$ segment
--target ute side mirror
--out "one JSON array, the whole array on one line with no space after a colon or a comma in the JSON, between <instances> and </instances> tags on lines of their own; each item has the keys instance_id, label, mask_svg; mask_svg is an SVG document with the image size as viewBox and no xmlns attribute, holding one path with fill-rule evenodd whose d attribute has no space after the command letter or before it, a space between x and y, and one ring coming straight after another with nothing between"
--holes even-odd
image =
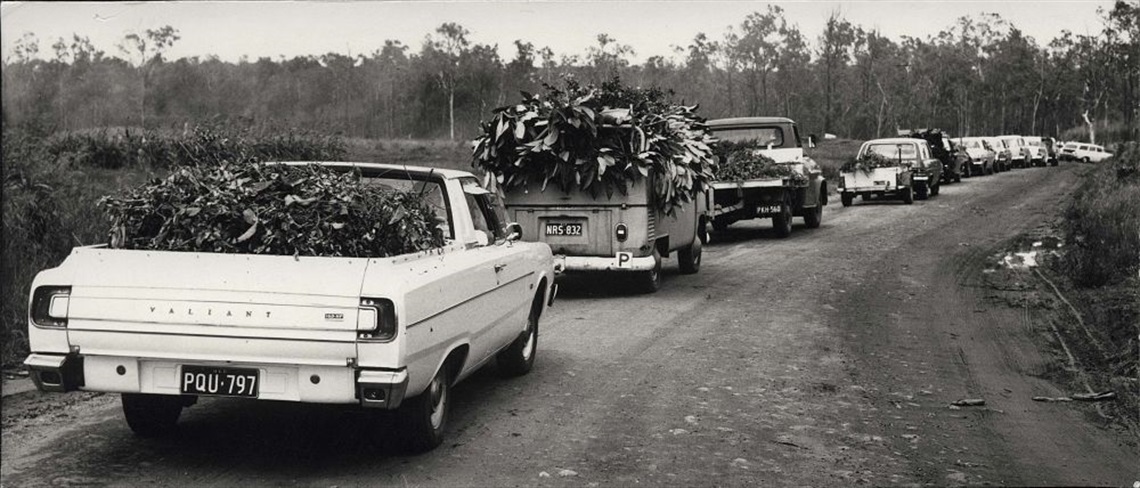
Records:
<instances>
[{"instance_id":1,"label":"ute side mirror","mask_svg":"<svg viewBox=\"0 0 1140 488\"><path fill-rule=\"evenodd\" d=\"M506 240L511 241L516 241L521 240L523 235L522 225L516 222L513 222L506 225L507 235Z\"/></svg>"}]
</instances>

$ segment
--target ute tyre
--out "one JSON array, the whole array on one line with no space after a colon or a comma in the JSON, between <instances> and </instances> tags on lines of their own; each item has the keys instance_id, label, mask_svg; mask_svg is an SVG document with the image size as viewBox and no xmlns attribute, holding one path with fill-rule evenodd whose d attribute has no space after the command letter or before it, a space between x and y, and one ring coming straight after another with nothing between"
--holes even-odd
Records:
<instances>
[{"instance_id":1,"label":"ute tyre","mask_svg":"<svg viewBox=\"0 0 1140 488\"><path fill-rule=\"evenodd\" d=\"M925 200L929 198L930 194L930 186L922 185L915 190L911 190L914 192L914 199L921 200ZM905 202L905 195L904 200Z\"/></svg>"},{"instance_id":2,"label":"ute tyre","mask_svg":"<svg viewBox=\"0 0 1140 488\"><path fill-rule=\"evenodd\" d=\"M177 428L177 423L184 405L184 400L181 396L128 393L122 393L121 400L124 415L129 426L134 433L142 437L154 438L168 436L174 433Z\"/></svg>"},{"instance_id":3,"label":"ute tyre","mask_svg":"<svg viewBox=\"0 0 1140 488\"><path fill-rule=\"evenodd\" d=\"M855 195L850 193L841 193L841 202L843 207L849 207L853 205Z\"/></svg>"},{"instance_id":4,"label":"ute tyre","mask_svg":"<svg viewBox=\"0 0 1140 488\"><path fill-rule=\"evenodd\" d=\"M678 250L679 267L682 274L695 274L700 270L702 255L702 243L700 239L694 239L691 245L684 249Z\"/></svg>"},{"instance_id":5,"label":"ute tyre","mask_svg":"<svg viewBox=\"0 0 1140 488\"><path fill-rule=\"evenodd\" d=\"M405 401L400 410L403 446L407 452L417 454L429 451L437 447L442 443L450 406L450 379L446 363L440 368L423 393Z\"/></svg>"},{"instance_id":6,"label":"ute tyre","mask_svg":"<svg viewBox=\"0 0 1140 488\"><path fill-rule=\"evenodd\" d=\"M639 272L637 276L637 288L642 293L648 294L657 292L660 288L661 283L661 279L662 258L658 250L655 248L652 255L655 264L652 270Z\"/></svg>"},{"instance_id":7,"label":"ute tyre","mask_svg":"<svg viewBox=\"0 0 1140 488\"><path fill-rule=\"evenodd\" d=\"M804 222L807 228L816 229L814 228L819 228L822 222L823 210L823 199L821 195L817 200L816 208L808 209L804 216Z\"/></svg>"},{"instance_id":8,"label":"ute tyre","mask_svg":"<svg viewBox=\"0 0 1140 488\"><path fill-rule=\"evenodd\" d=\"M785 238L791 235L792 231L792 225L793 215L791 207L785 199L781 206L781 211L779 215L772 217L772 223L778 238Z\"/></svg>"},{"instance_id":9,"label":"ute tyre","mask_svg":"<svg viewBox=\"0 0 1140 488\"><path fill-rule=\"evenodd\" d=\"M908 186L902 193L902 199L905 204L913 204L915 198L915 194L913 186Z\"/></svg>"},{"instance_id":10,"label":"ute tyre","mask_svg":"<svg viewBox=\"0 0 1140 488\"><path fill-rule=\"evenodd\" d=\"M510 345L496 356L500 374L505 377L515 377L522 376L530 372L536 359L538 340L538 328L543 306L544 290L540 290L534 298L530 312L527 319L527 328Z\"/></svg>"}]
</instances>

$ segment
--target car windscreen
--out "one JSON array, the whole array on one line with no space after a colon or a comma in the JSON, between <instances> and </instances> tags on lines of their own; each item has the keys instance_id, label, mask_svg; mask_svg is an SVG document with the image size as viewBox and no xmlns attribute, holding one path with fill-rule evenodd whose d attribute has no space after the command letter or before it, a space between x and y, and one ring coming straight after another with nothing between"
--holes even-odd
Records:
<instances>
[{"instance_id":1,"label":"car windscreen","mask_svg":"<svg viewBox=\"0 0 1140 488\"><path fill-rule=\"evenodd\" d=\"M361 182L371 187L390 192L398 191L415 193L421 195L422 199L433 211L445 236L453 240L455 237L446 202L446 195L441 181L385 177L365 175L361 177Z\"/></svg>"},{"instance_id":2,"label":"car windscreen","mask_svg":"<svg viewBox=\"0 0 1140 488\"><path fill-rule=\"evenodd\" d=\"M875 153L893 160L902 159L916 159L917 155L916 145L903 143L897 144L871 144L867 146L864 154L871 153Z\"/></svg>"},{"instance_id":3,"label":"car windscreen","mask_svg":"<svg viewBox=\"0 0 1140 488\"><path fill-rule=\"evenodd\" d=\"M964 147L969 148L982 149L983 147L981 141L977 140L965 139L960 142Z\"/></svg>"},{"instance_id":4,"label":"car windscreen","mask_svg":"<svg viewBox=\"0 0 1140 488\"><path fill-rule=\"evenodd\" d=\"M765 127L731 128L713 128L713 135L718 139L735 142L751 142L759 146L777 148L784 147L785 138L783 129L778 126L767 126Z\"/></svg>"}]
</instances>

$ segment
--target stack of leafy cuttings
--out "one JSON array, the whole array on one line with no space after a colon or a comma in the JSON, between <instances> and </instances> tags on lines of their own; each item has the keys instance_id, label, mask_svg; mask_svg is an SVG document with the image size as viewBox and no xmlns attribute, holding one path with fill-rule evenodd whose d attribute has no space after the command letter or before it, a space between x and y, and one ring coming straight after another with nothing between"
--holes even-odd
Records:
<instances>
[{"instance_id":1,"label":"stack of leafy cuttings","mask_svg":"<svg viewBox=\"0 0 1140 488\"><path fill-rule=\"evenodd\" d=\"M111 244L113 248L173 251L348 257L386 257L441 247L445 241L436 215L418 193L386 190L363 183L358 173L336 170L318 165L289 166L242 163L223 163L215 166L183 167L172 172L169 176L134 189L123 195L103 197L98 203L112 221Z\"/></svg>"},{"instance_id":2,"label":"stack of leafy cuttings","mask_svg":"<svg viewBox=\"0 0 1140 488\"><path fill-rule=\"evenodd\" d=\"M709 144L713 139L696 114L696 108L672 104L666 91L626 87L616 78L597 87L590 85L582 86L569 78L561 88L545 84L546 93L532 94L524 92L520 103L495 110L492 118L481 125L481 135L474 140L473 166L488 172L488 184L498 183L507 190L524 190L537 186L543 191L552 183L564 192L584 191L596 198L602 194L612 198L615 191L626 194L631 183L648 178L652 183L651 194L654 204L666 214L692 200L695 193L712 181L715 162Z\"/></svg>"},{"instance_id":3,"label":"stack of leafy cuttings","mask_svg":"<svg viewBox=\"0 0 1140 488\"><path fill-rule=\"evenodd\" d=\"M790 179L798 183L806 182L806 178L791 165L778 163L759 151L764 147L754 140L738 141L732 141L723 140L715 143L713 149L719 160L716 176L719 181L738 181L760 179Z\"/></svg>"},{"instance_id":4,"label":"stack of leafy cuttings","mask_svg":"<svg viewBox=\"0 0 1140 488\"><path fill-rule=\"evenodd\" d=\"M860 157L850 159L840 167L840 172L853 172L858 170L869 174L874 168L892 167L899 166L900 162L896 159L892 159L878 153L873 152L869 152Z\"/></svg>"}]
</instances>

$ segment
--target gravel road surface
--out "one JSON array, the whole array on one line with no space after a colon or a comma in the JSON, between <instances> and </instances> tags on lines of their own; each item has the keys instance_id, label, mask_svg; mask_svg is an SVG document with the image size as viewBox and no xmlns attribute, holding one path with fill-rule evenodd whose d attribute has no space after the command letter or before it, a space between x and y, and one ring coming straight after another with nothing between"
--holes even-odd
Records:
<instances>
[{"instance_id":1,"label":"gravel road surface","mask_svg":"<svg viewBox=\"0 0 1140 488\"><path fill-rule=\"evenodd\" d=\"M945 185L940 196L910 205L889 201L827 206L821 229L806 229L798 221L790 239L776 239L769 221L742 222L713 237L698 275L679 275L675 259L667 260L662 291L652 295L631 294L621 279L567 279L556 304L542 320L538 362L529 376L503 381L489 367L457 387L448 438L438 450L419 456L401 456L384 419L351 408L205 398L184 413L177 437L155 441L134 437L122 418L117 395L17 393L3 398L2 479L3 486L63 486L83 484L183 486L301 485L308 486L398 485L403 486L618 486L986 484L1127 485L1140 478L1137 438L1098 424L1089 405L1032 402L1030 397L1062 395L1043 375L1055 360L1033 327L1033 314L988 300L981 276L995 252L1019 234L1055 217L1060 197L1078 181L1076 165L1026 169ZM967 398L986 399L984 406L954 408L950 403Z\"/></svg>"}]
</instances>

